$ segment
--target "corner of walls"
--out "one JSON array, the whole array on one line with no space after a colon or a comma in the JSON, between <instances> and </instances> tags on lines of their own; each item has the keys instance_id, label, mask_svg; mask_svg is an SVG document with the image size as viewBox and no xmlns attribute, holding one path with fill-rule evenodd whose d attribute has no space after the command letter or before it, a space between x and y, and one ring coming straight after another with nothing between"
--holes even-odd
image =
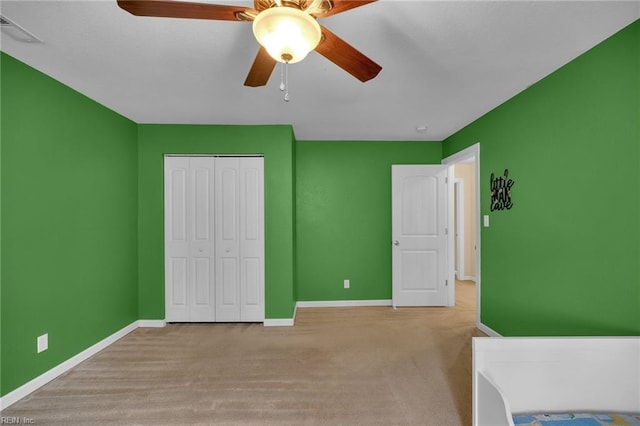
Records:
<instances>
[{"instance_id":1,"label":"corner of walls","mask_svg":"<svg viewBox=\"0 0 640 426\"><path fill-rule=\"evenodd\" d=\"M292 193L293 201L291 205L292 213L292 226L293 230L292 241L293 242L292 249L292 302L293 306L292 317L294 321L297 310L297 281L296 283L297 275L297 198L296 194L297 182L297 163L296 159L297 143L294 132L292 127L291 132L292 149L291 151L292 173Z\"/></svg>"},{"instance_id":2,"label":"corner of walls","mask_svg":"<svg viewBox=\"0 0 640 426\"><path fill-rule=\"evenodd\" d=\"M144 296L141 293L141 278L142 280L141 266L143 263L141 256L142 251L141 246L142 237L141 232L142 227L141 224L143 220L141 214L142 209L141 204L142 184L140 160L142 156L141 149L141 130L143 125L139 123L136 123L136 139L137 161L136 165L137 169L137 206L136 217L137 259L137 299L136 297L137 315L137 319L164 320L165 319L164 312L160 315L156 317L147 317L141 306L142 301Z\"/></svg>"},{"instance_id":3,"label":"corner of walls","mask_svg":"<svg viewBox=\"0 0 640 426\"><path fill-rule=\"evenodd\" d=\"M640 146L640 24L640 20L635 23L635 37L636 41L635 44L639 47L636 51L637 60L636 65L637 95L636 98L637 121L636 138L636 146ZM638 268L637 274L640 276L640 237L637 240L638 248L637 246L638 256L636 264ZM637 324L640 324L640 288L638 289L637 304ZM638 190L637 195L640 204L640 172L638 175ZM638 154L637 168L640 169L640 148ZM637 224L639 230L640 228L640 215L637 216L638 224Z\"/></svg>"},{"instance_id":4,"label":"corner of walls","mask_svg":"<svg viewBox=\"0 0 640 426\"><path fill-rule=\"evenodd\" d=\"M2 74L2 63L4 59L4 52L0 52L0 396L1 398L3 388L2 383L3 383L2 376L2 334L2 307L3 303L2 290L2 243L1 245L2 237L2 181L3 183L2 174L2 150L3 128L2 124L4 121L2 103L2 89L3 85ZM0 403L0 405L0 411L2 408Z\"/></svg>"}]
</instances>

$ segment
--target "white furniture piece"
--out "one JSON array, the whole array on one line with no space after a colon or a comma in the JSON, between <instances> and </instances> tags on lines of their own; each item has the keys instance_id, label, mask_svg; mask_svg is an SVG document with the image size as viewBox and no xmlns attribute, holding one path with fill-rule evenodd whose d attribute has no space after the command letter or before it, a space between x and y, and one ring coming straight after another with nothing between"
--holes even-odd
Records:
<instances>
[{"instance_id":1,"label":"white furniture piece","mask_svg":"<svg viewBox=\"0 0 640 426\"><path fill-rule=\"evenodd\" d=\"M583 338L575 337L528 338L491 337L473 339L473 426L514 426L512 415L517 413L600 412L640 413L640 337L601 337Z\"/></svg>"}]
</instances>

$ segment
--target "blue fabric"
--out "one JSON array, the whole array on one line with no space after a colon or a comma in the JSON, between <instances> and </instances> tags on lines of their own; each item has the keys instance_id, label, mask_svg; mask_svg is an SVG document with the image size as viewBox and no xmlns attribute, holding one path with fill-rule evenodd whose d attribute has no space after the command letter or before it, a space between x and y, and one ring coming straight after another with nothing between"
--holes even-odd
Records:
<instances>
[{"instance_id":1,"label":"blue fabric","mask_svg":"<svg viewBox=\"0 0 640 426\"><path fill-rule=\"evenodd\" d=\"M515 425L526 426L622 426L640 426L640 414L586 413L570 413L566 414L529 414L513 415L513 421Z\"/></svg>"},{"instance_id":2,"label":"blue fabric","mask_svg":"<svg viewBox=\"0 0 640 426\"><path fill-rule=\"evenodd\" d=\"M536 421L536 418L532 416L513 416L514 425L515 424L528 424L532 423Z\"/></svg>"},{"instance_id":3,"label":"blue fabric","mask_svg":"<svg viewBox=\"0 0 640 426\"><path fill-rule=\"evenodd\" d=\"M541 425L546 426L601 426L601 423L596 420L592 418L572 418L574 419L560 420L540 421Z\"/></svg>"}]
</instances>

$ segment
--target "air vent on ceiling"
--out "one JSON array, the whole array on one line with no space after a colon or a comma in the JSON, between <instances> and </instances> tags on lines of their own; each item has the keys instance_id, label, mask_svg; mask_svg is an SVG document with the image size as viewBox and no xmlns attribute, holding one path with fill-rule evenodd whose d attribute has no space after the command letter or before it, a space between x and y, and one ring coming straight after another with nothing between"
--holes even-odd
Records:
<instances>
[{"instance_id":1,"label":"air vent on ceiling","mask_svg":"<svg viewBox=\"0 0 640 426\"><path fill-rule=\"evenodd\" d=\"M24 28L12 21L5 17L0 15L0 28L3 34L5 34L14 39L21 42L32 43L42 43L42 40L37 37L33 34Z\"/></svg>"}]
</instances>

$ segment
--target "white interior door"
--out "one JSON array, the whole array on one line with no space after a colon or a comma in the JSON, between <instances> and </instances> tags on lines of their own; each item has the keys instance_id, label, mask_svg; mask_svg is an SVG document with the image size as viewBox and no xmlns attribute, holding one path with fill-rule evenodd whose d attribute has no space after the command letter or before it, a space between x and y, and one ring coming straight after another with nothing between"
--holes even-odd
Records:
<instances>
[{"instance_id":1,"label":"white interior door","mask_svg":"<svg viewBox=\"0 0 640 426\"><path fill-rule=\"evenodd\" d=\"M392 258L392 294L394 306L448 306L447 271L447 238L446 191L448 167L440 165L392 165L392 237L393 241Z\"/></svg>"},{"instance_id":2,"label":"white interior door","mask_svg":"<svg viewBox=\"0 0 640 426\"><path fill-rule=\"evenodd\" d=\"M264 202L263 157L165 157L165 281L166 320L170 322L264 321Z\"/></svg>"}]
</instances>

